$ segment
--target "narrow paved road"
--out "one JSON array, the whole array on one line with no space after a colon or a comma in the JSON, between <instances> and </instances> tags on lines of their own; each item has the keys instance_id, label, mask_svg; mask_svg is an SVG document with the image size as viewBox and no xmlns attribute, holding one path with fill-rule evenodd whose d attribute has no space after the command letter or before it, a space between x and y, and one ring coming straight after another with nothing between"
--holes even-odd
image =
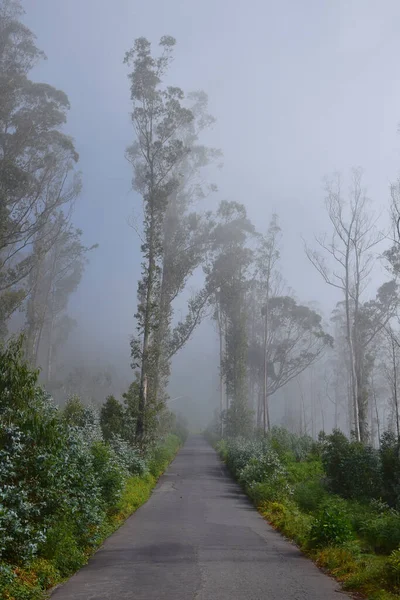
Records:
<instances>
[{"instance_id":1,"label":"narrow paved road","mask_svg":"<svg viewBox=\"0 0 400 600\"><path fill-rule=\"evenodd\" d=\"M201 437L193 436L188 441L159 483L149 501L142 507L109 539L84 568L53 593L53 600L329 600L338 600L338 587L333 580L323 574L293 546L272 529L254 509L235 482L229 477L214 451Z\"/></svg>"}]
</instances>

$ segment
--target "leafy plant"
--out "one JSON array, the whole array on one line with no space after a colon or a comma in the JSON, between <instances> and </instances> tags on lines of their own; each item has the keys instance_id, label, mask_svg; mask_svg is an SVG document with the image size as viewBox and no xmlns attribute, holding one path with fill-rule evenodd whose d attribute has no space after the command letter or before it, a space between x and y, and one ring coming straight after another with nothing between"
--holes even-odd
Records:
<instances>
[{"instance_id":1,"label":"leafy plant","mask_svg":"<svg viewBox=\"0 0 400 600\"><path fill-rule=\"evenodd\" d=\"M341 431L336 430L331 435L327 436L323 447L322 458L323 464L328 480L329 487L332 492L346 498L362 498L366 499L379 498L382 486L381 469L378 451L359 442L350 442Z\"/></svg>"},{"instance_id":2,"label":"leafy plant","mask_svg":"<svg viewBox=\"0 0 400 600\"><path fill-rule=\"evenodd\" d=\"M320 480L316 479L309 480L305 480L295 486L294 491L293 498L301 510L310 513L315 513L326 499L327 495L326 491L322 485Z\"/></svg>"},{"instance_id":3,"label":"leafy plant","mask_svg":"<svg viewBox=\"0 0 400 600\"><path fill-rule=\"evenodd\" d=\"M333 500L327 502L321 509L312 526L310 534L310 547L322 547L331 545L336 546L341 545L353 539L354 535L349 518L337 501Z\"/></svg>"}]
</instances>

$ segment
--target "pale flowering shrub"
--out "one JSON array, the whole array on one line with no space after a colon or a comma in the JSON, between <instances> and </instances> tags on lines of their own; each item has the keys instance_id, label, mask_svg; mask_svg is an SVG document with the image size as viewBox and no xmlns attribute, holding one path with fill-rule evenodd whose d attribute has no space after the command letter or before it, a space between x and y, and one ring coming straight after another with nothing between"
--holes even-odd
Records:
<instances>
[{"instance_id":1,"label":"pale flowering shrub","mask_svg":"<svg viewBox=\"0 0 400 600\"><path fill-rule=\"evenodd\" d=\"M272 497L292 495L292 490L288 482L288 473L277 453L272 446L270 438L247 439L241 437L224 439L223 448L223 453L226 463L230 469L238 479L252 495L258 493L261 485L265 493L266 485Z\"/></svg>"},{"instance_id":2,"label":"pale flowering shrub","mask_svg":"<svg viewBox=\"0 0 400 600\"><path fill-rule=\"evenodd\" d=\"M235 438L228 438L226 442L226 463L230 470L237 476L238 476L252 458L257 457L261 457L263 450L263 443L258 440L249 439L241 437L237 437Z\"/></svg>"},{"instance_id":3,"label":"pale flowering shrub","mask_svg":"<svg viewBox=\"0 0 400 600\"><path fill-rule=\"evenodd\" d=\"M0 350L0 558L14 564L23 564L38 554L51 558L56 550L57 540L68 540L65 552L73 551L72 544L86 547L97 543L100 529L108 511L119 499L129 473L126 463L115 450L103 442L98 415L94 409L84 407L80 414L82 418L77 426L65 419L37 383L37 373L29 369L24 362L20 343L13 342L4 350ZM79 408L75 398L74 409Z\"/></svg>"},{"instance_id":4,"label":"pale flowering shrub","mask_svg":"<svg viewBox=\"0 0 400 600\"><path fill-rule=\"evenodd\" d=\"M113 435L109 441L110 446L114 451L121 465L132 475L144 475L148 470L148 466L144 458L140 454L139 450L131 445L118 435Z\"/></svg>"}]
</instances>

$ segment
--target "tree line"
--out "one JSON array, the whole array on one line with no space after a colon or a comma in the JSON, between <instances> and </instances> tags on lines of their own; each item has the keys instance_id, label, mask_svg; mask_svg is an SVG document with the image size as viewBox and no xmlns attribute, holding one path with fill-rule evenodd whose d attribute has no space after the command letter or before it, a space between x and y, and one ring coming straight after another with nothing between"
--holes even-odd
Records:
<instances>
[{"instance_id":1,"label":"tree line","mask_svg":"<svg viewBox=\"0 0 400 600\"><path fill-rule=\"evenodd\" d=\"M188 93L167 83L176 41L170 36L163 36L155 54L149 41L139 37L125 56L130 86L134 140L124 153L132 166L134 189L143 202L143 223L137 228L141 241L141 277L137 285L136 330L131 341L132 383L127 393L135 407L135 438L140 445L151 441L166 406L172 358L183 348L203 318L213 319L219 342L219 428L227 434L245 434L255 428L266 432L271 426L271 401L284 403L284 394L289 394L291 404L283 416L284 424L306 434L310 427L314 437L329 419L360 441L377 441L385 427L400 429L398 398L398 366L400 339L397 330L399 251L398 236L399 184L391 186L393 232L380 230L362 183L361 170L354 170L348 196L339 175L326 182L326 208L332 230L306 245L306 255L328 285L337 289L342 297L328 322L312 303L300 303L282 277L280 261L282 238L278 215L272 215L266 231L258 231L248 217L244 204L230 200L214 202L212 211L205 208L217 188L207 174L222 161L222 151L202 144L203 135L215 122L208 109L208 95L200 91ZM45 57L36 45L34 34L21 22L22 10L17 0L0 3L0 334L5 340L14 318L23 313L24 353L31 366L40 366L47 389L71 395L74 385L83 389L111 376L105 372L92 376L88 384L78 367L60 383L57 358L75 324L68 314L68 301L80 283L92 246L84 244L82 231L73 225L73 209L82 188L74 142L64 131L70 104L65 93L47 84L33 82L29 77L33 66ZM178 321L173 309L193 274L202 271L203 283L187 302L186 314ZM371 297L369 284L373 272L382 264L386 279ZM391 414L385 421L383 407L389 394Z\"/></svg>"},{"instance_id":2,"label":"tree line","mask_svg":"<svg viewBox=\"0 0 400 600\"><path fill-rule=\"evenodd\" d=\"M79 157L71 137L63 131L70 107L67 95L49 84L34 82L29 77L31 69L46 56L37 48L34 34L21 22L22 9L18 1L2 1L0 5L0 336L5 339L12 318L20 311L24 314L25 354L32 366L41 365L45 382L50 385L54 377L54 367L60 347L65 343L75 323L68 315L67 308L69 299L80 283L90 250L82 241L82 231L74 226L72 219L73 209L81 190L81 178L77 168Z\"/></svg>"}]
</instances>

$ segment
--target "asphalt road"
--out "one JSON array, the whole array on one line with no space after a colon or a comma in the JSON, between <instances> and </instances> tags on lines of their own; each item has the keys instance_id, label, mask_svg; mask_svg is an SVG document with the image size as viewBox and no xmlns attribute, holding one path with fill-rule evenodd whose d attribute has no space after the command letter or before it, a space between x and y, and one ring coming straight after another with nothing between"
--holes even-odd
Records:
<instances>
[{"instance_id":1,"label":"asphalt road","mask_svg":"<svg viewBox=\"0 0 400 600\"><path fill-rule=\"evenodd\" d=\"M339 586L319 569L264 521L228 474L213 450L201 437L193 436L188 441L158 484L149 501L143 506L113 535L106 542L85 567L52 594L54 600L327 600L339 600Z\"/></svg>"}]
</instances>

